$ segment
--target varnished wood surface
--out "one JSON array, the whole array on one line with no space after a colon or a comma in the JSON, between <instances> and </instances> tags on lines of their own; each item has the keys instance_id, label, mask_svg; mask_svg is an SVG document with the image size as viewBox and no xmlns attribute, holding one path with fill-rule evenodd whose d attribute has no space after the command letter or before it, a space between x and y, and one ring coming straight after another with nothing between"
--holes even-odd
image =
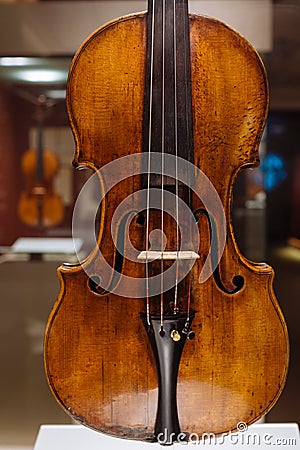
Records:
<instances>
[{"instance_id":1,"label":"varnished wood surface","mask_svg":"<svg viewBox=\"0 0 300 450\"><path fill-rule=\"evenodd\" d=\"M264 70L256 53L243 38L218 21L191 15L191 53L195 164L211 179L223 203L227 221L227 242L220 266L222 281L230 290L234 274L244 276L245 284L241 291L233 295L222 293L211 276L204 284L196 283L208 250L209 235L206 220L200 220L200 258L189 276L193 281L192 306L196 314L192 325L197 337L185 345L179 372L178 389L178 407L181 430L200 434L207 432L222 433L236 428L239 422L251 423L266 413L278 398L285 382L288 360L287 329L273 291L273 271L268 265L250 262L240 254L233 235L230 217L232 187L240 168L258 165L258 146L267 115L267 83ZM83 268L92 268L97 274L97 255L93 254L80 266L59 268L61 291L48 322L45 338L45 363L49 384L58 401L74 418L91 427L121 437L145 439L153 434L157 396L157 381L153 358L139 314L145 307L143 299L125 298L115 295L99 296L88 289L88 278ZM75 164L98 168L119 157L142 151L142 130L145 63L145 17L141 14L110 23L97 31L85 42L75 57L69 76L68 107L76 144ZM108 262L113 265L114 251L110 230L110 224L115 207L127 196L141 188L140 177L130 177L110 192L102 209L99 245ZM126 263L123 270L138 277L144 276L143 267L133 263ZM131 236L138 247L143 245L143 233L133 226ZM202 203L193 197L193 209L200 207ZM124 177L128 168L124 166Z\"/></svg>"}]
</instances>

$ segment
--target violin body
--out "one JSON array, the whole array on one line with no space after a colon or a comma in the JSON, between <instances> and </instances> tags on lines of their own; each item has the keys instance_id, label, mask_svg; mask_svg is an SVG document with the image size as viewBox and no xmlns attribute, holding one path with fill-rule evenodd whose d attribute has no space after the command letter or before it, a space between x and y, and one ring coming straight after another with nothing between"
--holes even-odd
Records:
<instances>
[{"instance_id":1,"label":"violin body","mask_svg":"<svg viewBox=\"0 0 300 450\"><path fill-rule=\"evenodd\" d=\"M58 170L58 161L55 153L44 148L39 156L39 150L33 149L29 149L24 154L22 160L22 171L26 179L27 184L26 189L21 194L18 206L18 214L23 223L30 226L37 227L51 227L57 225L62 221L64 214L64 208L60 196L54 192L52 185L52 181ZM39 164L42 165L42 170L39 170ZM41 162L39 163L39 158L41 158Z\"/></svg>"},{"instance_id":2,"label":"violin body","mask_svg":"<svg viewBox=\"0 0 300 450\"><path fill-rule=\"evenodd\" d=\"M211 180L224 208L226 220L226 243L218 266L219 282L213 275L201 283L197 282L209 251L210 227L206 218L197 222L200 238L197 258L187 277L190 288L193 338L186 340L181 354L177 380L173 393L176 397L170 408L179 410L174 427L186 433L225 433L239 428L239 423L251 424L269 411L279 397L286 380L289 350L286 325L272 287L274 275L272 268L266 264L251 262L240 253L234 237L231 221L232 188L240 169L259 165L258 147L267 116L268 90L265 71L257 54L244 38L219 21L201 16L189 15L193 136L193 163ZM123 438L145 440L157 439L158 432L165 432L158 424L157 402L162 403L160 390L164 368L157 366L157 353L141 317L147 313L146 300L134 294L123 296L113 289L105 291L91 285L91 273L101 281L99 249L109 265L124 275L142 278L145 274L145 265L124 258L120 268L111 230L115 210L122 201L131 195L133 211L136 192L144 188L142 176L128 176L128 165L119 166L123 182L113 186L102 201L97 247L85 261L76 265L63 265L58 270L61 286L60 293L49 318L45 335L45 366L49 385L59 403L75 420L96 430ZM67 101L70 120L76 143L75 167L85 165L96 170L124 156L141 154L143 150L144 96L145 91L147 32L146 14L141 13L122 18L104 25L87 39L74 58L69 75ZM145 245L145 224L136 218L130 221L129 234L134 246L142 251ZM193 191L191 202L193 212L204 207ZM186 280L179 287L180 305L187 297ZM165 216L165 234L174 236L171 219ZM158 228L157 218L152 211L149 222L149 230ZM154 298L153 317L154 323L159 309L159 299ZM236 277L242 278L245 282L235 291ZM166 313L165 330L173 319ZM105 190L105 182L100 179L101 190ZM130 291L130 282L124 287Z\"/></svg>"}]
</instances>

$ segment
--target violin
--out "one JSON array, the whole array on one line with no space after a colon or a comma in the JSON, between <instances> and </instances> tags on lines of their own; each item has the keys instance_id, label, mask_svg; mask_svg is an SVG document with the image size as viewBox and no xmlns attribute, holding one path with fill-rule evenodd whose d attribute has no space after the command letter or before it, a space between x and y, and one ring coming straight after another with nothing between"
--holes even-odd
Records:
<instances>
[{"instance_id":1,"label":"violin","mask_svg":"<svg viewBox=\"0 0 300 450\"><path fill-rule=\"evenodd\" d=\"M61 288L47 323L44 346L45 366L48 383L57 401L74 420L95 430L121 438L170 444L206 433L223 434L244 428L267 414L279 398L286 380L289 354L287 327L273 290L274 271L269 265L250 261L241 254L234 236L231 215L233 185L240 170L259 165L258 147L266 121L268 105L268 85L265 70L258 54L246 40L225 24L215 19L188 13L188 0L149 0L147 12L134 14L111 21L94 32L80 47L71 65L67 88L67 108L76 146L74 165L93 168L97 182L99 210L92 219L92 226L84 231L89 235L94 232L94 248L85 260L74 265L64 264L58 270ZM76 236L78 210L74 207L73 230ZM83 189L79 196L84 203L87 189Z\"/></svg>"},{"instance_id":2,"label":"violin","mask_svg":"<svg viewBox=\"0 0 300 450\"><path fill-rule=\"evenodd\" d=\"M43 139L43 112L41 104L37 112L37 148L27 150L22 157L21 164L21 168L26 180L26 188L21 194L18 206L18 215L21 221L27 225L34 227L43 228L56 226L63 220L64 214L64 207L60 197L53 189L53 180L58 171L59 163L56 155L53 151L44 148Z\"/></svg>"}]
</instances>

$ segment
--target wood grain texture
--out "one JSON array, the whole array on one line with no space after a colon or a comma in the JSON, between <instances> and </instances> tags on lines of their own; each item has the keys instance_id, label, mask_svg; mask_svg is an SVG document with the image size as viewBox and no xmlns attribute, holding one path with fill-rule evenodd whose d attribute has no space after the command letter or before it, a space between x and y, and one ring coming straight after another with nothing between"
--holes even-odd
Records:
<instances>
[{"instance_id":1,"label":"wood grain texture","mask_svg":"<svg viewBox=\"0 0 300 450\"><path fill-rule=\"evenodd\" d=\"M258 146L267 115L267 79L259 57L250 45L236 33L218 21L191 15L190 25L195 164L210 178L223 203L227 222L227 238L225 250L220 263L220 271L223 283L230 288L234 274L245 278L244 288L232 296L220 290L211 276L203 285L197 281L208 251L209 233L207 222L200 219L200 257L188 277L192 285L192 307L196 312L193 324L195 339L186 343L180 366L178 384L178 411L182 431L198 433L209 432L220 433L235 429L239 422L251 423L266 413L276 401L285 383L289 352L286 326L273 291L273 271L268 265L251 262L241 255L234 239L230 216L232 187L240 168L258 165ZM61 290L48 321L45 337L45 365L49 384L59 403L78 421L100 431L121 437L145 440L153 435L157 397L157 381L153 357L139 313L145 311L144 299L122 297L114 294L99 296L89 289L86 268L97 273L98 255L93 252L86 261L74 267L63 266L58 269L61 285ZM84 164L96 169L122 156L142 152L142 130L145 69L146 24L144 15L140 14L109 23L92 34L79 50L71 67L68 85L68 109L76 143L75 166ZM114 211L120 201L142 188L141 177L129 177L109 193L102 208L98 245L109 263L113 265L115 254L110 228ZM126 261L122 272L143 278L144 270L141 264ZM130 236L138 249L143 247L144 231L133 223ZM195 210L203 205L194 195L193 206ZM126 177L129 168L124 166L122 174Z\"/></svg>"}]
</instances>

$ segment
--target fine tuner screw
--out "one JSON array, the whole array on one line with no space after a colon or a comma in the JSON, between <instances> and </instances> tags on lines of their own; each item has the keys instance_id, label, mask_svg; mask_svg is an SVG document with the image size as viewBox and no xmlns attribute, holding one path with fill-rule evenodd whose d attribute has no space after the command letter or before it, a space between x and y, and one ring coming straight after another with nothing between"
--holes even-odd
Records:
<instances>
[{"instance_id":1,"label":"fine tuner screw","mask_svg":"<svg viewBox=\"0 0 300 450\"><path fill-rule=\"evenodd\" d=\"M178 330L174 329L172 331L171 329L170 335L172 339L174 342L178 342L181 338L181 336ZM188 340L193 340L195 336L195 332L191 330L191 331L187 333L187 336Z\"/></svg>"},{"instance_id":2,"label":"fine tuner screw","mask_svg":"<svg viewBox=\"0 0 300 450\"><path fill-rule=\"evenodd\" d=\"M177 331L179 330L174 329L172 331L171 329L170 335L173 341L176 342L180 340L181 338L181 336L179 332Z\"/></svg>"}]
</instances>

